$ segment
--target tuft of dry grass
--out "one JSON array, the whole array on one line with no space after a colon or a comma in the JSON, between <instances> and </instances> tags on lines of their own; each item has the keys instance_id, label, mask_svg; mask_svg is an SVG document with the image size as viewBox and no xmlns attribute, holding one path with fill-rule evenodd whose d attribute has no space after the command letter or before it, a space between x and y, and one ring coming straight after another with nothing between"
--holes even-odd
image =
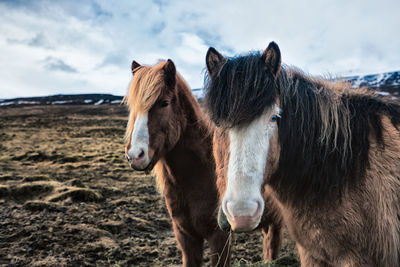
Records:
<instances>
[{"instance_id":1,"label":"tuft of dry grass","mask_svg":"<svg viewBox=\"0 0 400 267\"><path fill-rule=\"evenodd\" d=\"M59 192L48 197L46 200L50 202L56 202L65 200L69 198L74 201L81 202L97 202L103 200L102 195L94 190L85 188L64 187L60 187L57 191Z\"/></svg>"},{"instance_id":2,"label":"tuft of dry grass","mask_svg":"<svg viewBox=\"0 0 400 267\"><path fill-rule=\"evenodd\" d=\"M55 187L59 186L59 183L52 181L39 181L35 182L32 182L24 183L14 186L10 186L10 196L14 198L15 199L20 199L35 198L41 195L47 194L51 193L54 189Z\"/></svg>"}]
</instances>

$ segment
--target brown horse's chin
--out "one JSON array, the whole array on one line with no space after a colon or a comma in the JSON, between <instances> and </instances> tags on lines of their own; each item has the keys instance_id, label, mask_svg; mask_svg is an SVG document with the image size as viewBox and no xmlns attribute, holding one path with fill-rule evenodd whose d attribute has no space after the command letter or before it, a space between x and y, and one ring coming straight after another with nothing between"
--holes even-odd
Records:
<instances>
[{"instance_id":1,"label":"brown horse's chin","mask_svg":"<svg viewBox=\"0 0 400 267\"><path fill-rule=\"evenodd\" d=\"M150 162L145 168L141 168L135 167L131 165L131 168L135 170L136 171L142 171L146 173L147 174L149 174L152 170L154 168L154 164L153 164Z\"/></svg>"},{"instance_id":2,"label":"brown horse's chin","mask_svg":"<svg viewBox=\"0 0 400 267\"><path fill-rule=\"evenodd\" d=\"M135 167L131 165L131 168L136 171L145 171L148 167L148 166L144 168L141 168Z\"/></svg>"},{"instance_id":3,"label":"brown horse's chin","mask_svg":"<svg viewBox=\"0 0 400 267\"><path fill-rule=\"evenodd\" d=\"M155 164L154 164L152 160L151 160L149 164L146 167L142 168L141 168L131 165L131 168L135 170L136 171L142 171L146 173L147 174L149 174L152 170L153 169Z\"/></svg>"}]
</instances>

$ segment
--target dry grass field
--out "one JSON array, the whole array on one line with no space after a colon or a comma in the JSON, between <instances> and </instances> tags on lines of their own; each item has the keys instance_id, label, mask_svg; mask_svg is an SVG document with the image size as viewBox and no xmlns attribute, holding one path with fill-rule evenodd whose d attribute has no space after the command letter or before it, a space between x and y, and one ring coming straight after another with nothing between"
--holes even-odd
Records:
<instances>
[{"instance_id":1,"label":"dry grass field","mask_svg":"<svg viewBox=\"0 0 400 267\"><path fill-rule=\"evenodd\" d=\"M154 177L131 170L124 159L123 138L127 116L125 107L117 105L100 105L98 106L46 106L0 107L0 265L23 266L160 266L179 265L181 256L174 239L170 223L162 197L155 188ZM262 235L259 231L249 234L234 234L232 261L236 266L299 266L294 256L294 245L285 235L282 248L282 258L277 263L269 265L261 265L262 245ZM209 265L207 248L204 255L205 267Z\"/></svg>"}]
</instances>

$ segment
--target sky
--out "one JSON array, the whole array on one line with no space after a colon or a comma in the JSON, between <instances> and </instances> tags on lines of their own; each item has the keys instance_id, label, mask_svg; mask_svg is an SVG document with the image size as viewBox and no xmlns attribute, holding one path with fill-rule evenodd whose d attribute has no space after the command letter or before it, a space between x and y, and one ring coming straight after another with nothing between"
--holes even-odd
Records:
<instances>
[{"instance_id":1,"label":"sky","mask_svg":"<svg viewBox=\"0 0 400 267\"><path fill-rule=\"evenodd\" d=\"M131 78L130 66L133 59L144 65L152 65L163 59L172 59L179 71L192 88L200 88L203 84L205 68L205 55L210 45L226 56L231 56L257 50L264 50L270 41L275 41L280 46L283 63L296 66L310 74L334 77L377 73L400 70L400 0L310 0L306 1L298 0L228 0L203 0L199 1L179 0L67 0L63 1L49 0L0 0L0 98L6 98L63 94L104 93L125 95Z\"/></svg>"}]
</instances>

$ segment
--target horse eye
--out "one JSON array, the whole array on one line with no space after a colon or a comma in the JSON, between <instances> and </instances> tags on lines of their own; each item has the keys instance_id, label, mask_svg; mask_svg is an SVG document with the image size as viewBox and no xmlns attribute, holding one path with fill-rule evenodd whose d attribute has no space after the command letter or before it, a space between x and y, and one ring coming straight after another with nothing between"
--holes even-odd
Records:
<instances>
[{"instance_id":1,"label":"horse eye","mask_svg":"<svg viewBox=\"0 0 400 267\"><path fill-rule=\"evenodd\" d=\"M162 108L167 107L169 103L167 102L169 101L162 101L160 104L160 105Z\"/></svg>"},{"instance_id":2,"label":"horse eye","mask_svg":"<svg viewBox=\"0 0 400 267\"><path fill-rule=\"evenodd\" d=\"M271 123L275 123L277 120L277 115L272 115L270 118L269 122Z\"/></svg>"}]
</instances>

